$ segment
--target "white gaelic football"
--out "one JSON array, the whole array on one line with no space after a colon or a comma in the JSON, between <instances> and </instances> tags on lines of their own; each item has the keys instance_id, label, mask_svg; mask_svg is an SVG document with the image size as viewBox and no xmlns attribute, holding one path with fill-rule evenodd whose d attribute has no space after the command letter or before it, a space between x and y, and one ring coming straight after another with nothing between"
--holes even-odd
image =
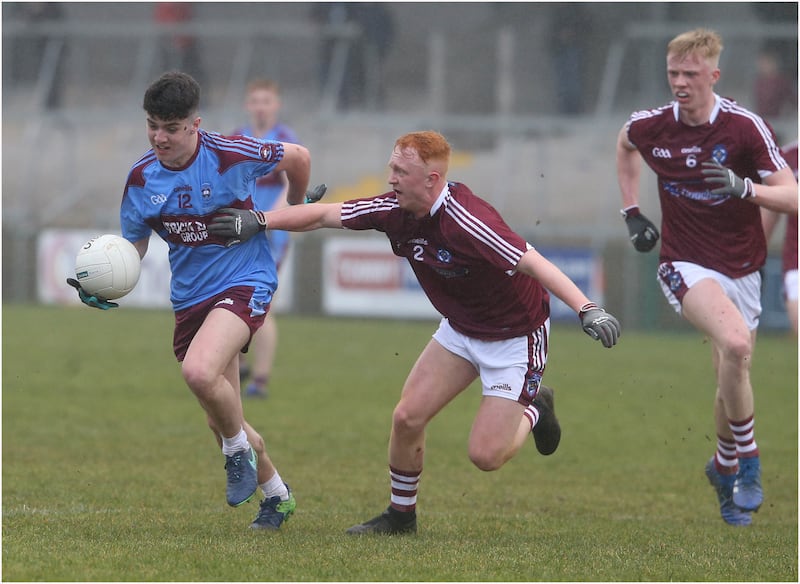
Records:
<instances>
[{"instance_id":1,"label":"white gaelic football","mask_svg":"<svg viewBox=\"0 0 800 584\"><path fill-rule=\"evenodd\" d=\"M89 240L78 253L75 267L76 279L86 293L108 300L116 299L125 296L134 288L139 278L141 267L141 261L138 251L132 243L120 236L111 234L105 234Z\"/></svg>"}]
</instances>

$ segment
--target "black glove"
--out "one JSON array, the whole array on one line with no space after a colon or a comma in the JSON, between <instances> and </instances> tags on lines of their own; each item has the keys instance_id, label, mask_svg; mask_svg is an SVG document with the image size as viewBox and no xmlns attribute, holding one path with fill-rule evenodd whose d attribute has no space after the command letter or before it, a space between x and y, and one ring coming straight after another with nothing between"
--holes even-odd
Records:
<instances>
[{"instance_id":1,"label":"black glove","mask_svg":"<svg viewBox=\"0 0 800 584\"><path fill-rule=\"evenodd\" d=\"M263 211L246 210L231 208L224 208L219 210L219 215L208 224L207 228L210 233L228 240L227 245L231 246L248 240L260 231L264 231L268 223Z\"/></svg>"},{"instance_id":2,"label":"black glove","mask_svg":"<svg viewBox=\"0 0 800 584\"><path fill-rule=\"evenodd\" d=\"M314 187L306 192L305 199L305 204L311 203L315 203L319 201L325 194L327 189L327 185L323 183Z\"/></svg>"},{"instance_id":3,"label":"black glove","mask_svg":"<svg viewBox=\"0 0 800 584\"><path fill-rule=\"evenodd\" d=\"M703 168L702 173L705 176L704 181L710 184L717 184L722 185L717 188L711 190L712 194L733 196L742 199L751 198L755 196L754 184L750 178L746 178L742 179L731 170L721 165L715 161L702 163Z\"/></svg>"},{"instance_id":4,"label":"black glove","mask_svg":"<svg viewBox=\"0 0 800 584\"><path fill-rule=\"evenodd\" d=\"M80 300L88 306L104 310L107 310L113 308L117 308L119 304L96 296L87 294L82 288L77 280L73 278L67 278L66 280L67 284L73 287L77 290Z\"/></svg>"},{"instance_id":5,"label":"black glove","mask_svg":"<svg viewBox=\"0 0 800 584\"><path fill-rule=\"evenodd\" d=\"M629 233L629 235L635 249L640 252L649 252L656 244L660 236L656 226L640 212L638 206L633 206L622 211Z\"/></svg>"},{"instance_id":6,"label":"black glove","mask_svg":"<svg viewBox=\"0 0 800 584\"><path fill-rule=\"evenodd\" d=\"M615 345L621 334L621 326L617 319L612 315L596 305L590 302L581 307L579 314L583 330L595 340L600 340L605 348L609 348Z\"/></svg>"}]
</instances>

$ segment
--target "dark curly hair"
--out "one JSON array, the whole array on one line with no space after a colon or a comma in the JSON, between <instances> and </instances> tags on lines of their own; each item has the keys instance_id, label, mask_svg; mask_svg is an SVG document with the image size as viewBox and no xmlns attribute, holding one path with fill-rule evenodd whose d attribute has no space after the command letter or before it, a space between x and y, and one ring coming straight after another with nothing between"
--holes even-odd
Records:
<instances>
[{"instance_id":1,"label":"dark curly hair","mask_svg":"<svg viewBox=\"0 0 800 584\"><path fill-rule=\"evenodd\" d=\"M149 86L144 95L143 107L147 114L161 120L171 120L187 118L199 109L200 93L199 84L188 74L177 71L172 71L163 74Z\"/></svg>"}]
</instances>

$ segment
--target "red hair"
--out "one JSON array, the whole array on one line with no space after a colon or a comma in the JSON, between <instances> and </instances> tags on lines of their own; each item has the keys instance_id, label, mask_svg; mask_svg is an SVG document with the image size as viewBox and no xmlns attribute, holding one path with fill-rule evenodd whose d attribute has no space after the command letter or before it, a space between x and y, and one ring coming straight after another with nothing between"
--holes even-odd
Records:
<instances>
[{"instance_id":1,"label":"red hair","mask_svg":"<svg viewBox=\"0 0 800 584\"><path fill-rule=\"evenodd\" d=\"M446 173L450 158L451 148L445 137L440 133L433 131L422 131L416 132L408 133L398 138L395 143L395 148L400 150L413 149L417 154L424 164L428 165L431 162L439 162L443 167L443 174Z\"/></svg>"}]
</instances>

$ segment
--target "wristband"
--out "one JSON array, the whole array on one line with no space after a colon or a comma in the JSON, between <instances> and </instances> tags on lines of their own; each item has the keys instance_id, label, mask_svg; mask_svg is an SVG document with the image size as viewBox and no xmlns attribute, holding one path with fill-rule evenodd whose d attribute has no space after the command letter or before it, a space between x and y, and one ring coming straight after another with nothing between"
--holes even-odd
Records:
<instances>
[{"instance_id":1,"label":"wristband","mask_svg":"<svg viewBox=\"0 0 800 584\"><path fill-rule=\"evenodd\" d=\"M742 198L745 199L750 198L754 198L756 195L754 184L752 180L747 176L744 180L745 188L745 192Z\"/></svg>"},{"instance_id":2,"label":"wristband","mask_svg":"<svg viewBox=\"0 0 800 584\"><path fill-rule=\"evenodd\" d=\"M259 210L249 210L254 215L259 226L259 230L264 231L267 227L267 220L264 212Z\"/></svg>"},{"instance_id":3,"label":"wristband","mask_svg":"<svg viewBox=\"0 0 800 584\"><path fill-rule=\"evenodd\" d=\"M629 217L635 217L640 215L639 205L633 205L628 207L627 207L620 210L620 214L626 219Z\"/></svg>"}]
</instances>

